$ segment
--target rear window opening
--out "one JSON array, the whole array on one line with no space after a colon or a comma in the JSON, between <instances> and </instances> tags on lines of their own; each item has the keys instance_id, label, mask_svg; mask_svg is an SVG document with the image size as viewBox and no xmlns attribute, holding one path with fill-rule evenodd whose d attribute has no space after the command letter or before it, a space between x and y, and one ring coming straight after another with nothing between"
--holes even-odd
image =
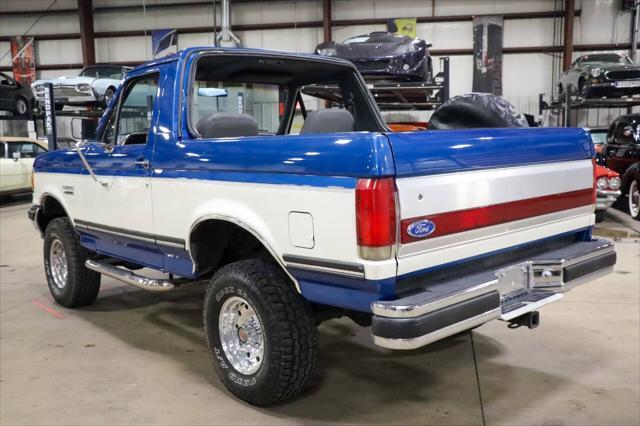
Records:
<instances>
[{"instance_id":1,"label":"rear window opening","mask_svg":"<svg viewBox=\"0 0 640 426\"><path fill-rule=\"evenodd\" d=\"M189 124L191 135L201 139L232 138L259 136L331 133L357 131L384 131L384 126L380 119L373 100L350 64L307 58L294 58L233 54L202 55L197 61L191 84L189 103ZM335 85L341 94L339 102L331 102L312 96L302 94L302 88L311 85Z\"/></svg>"}]
</instances>

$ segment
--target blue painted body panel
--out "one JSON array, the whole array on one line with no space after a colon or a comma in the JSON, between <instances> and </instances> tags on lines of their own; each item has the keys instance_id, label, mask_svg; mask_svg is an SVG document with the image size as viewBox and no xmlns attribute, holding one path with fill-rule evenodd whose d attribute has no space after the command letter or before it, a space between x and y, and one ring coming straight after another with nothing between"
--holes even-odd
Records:
<instances>
[{"instance_id":1,"label":"blue painted body panel","mask_svg":"<svg viewBox=\"0 0 640 426\"><path fill-rule=\"evenodd\" d=\"M193 264L188 252L183 249L153 243L95 230L89 230L77 228L80 235L80 242L83 247L94 252L134 263L187 278L196 278L193 272Z\"/></svg>"},{"instance_id":2,"label":"blue painted body panel","mask_svg":"<svg viewBox=\"0 0 640 426\"><path fill-rule=\"evenodd\" d=\"M435 131L404 133L378 133L360 132L314 135L261 136L238 139L193 140L188 131L186 96L189 90L187 77L198 54L229 50L217 48L191 48L170 57L140 66L129 72L127 78L136 78L149 73L160 73L159 88L147 145L116 146L113 152L106 152L101 144L89 143L82 149L97 175L192 179L326 187L355 188L357 178L394 176L403 177L583 159L593 157L593 147L587 133L581 129L486 129L455 131ZM303 295L312 302L369 312L372 301L395 298L397 277L381 280L368 280L344 277L325 273L291 269L291 273L299 282ZM81 230L81 244L88 249L152 268L191 278L193 266L188 251L102 232ZM38 172L88 174L75 150L60 150L41 155L35 160L34 169ZM105 113L98 127L99 135L116 103L112 103ZM133 163L142 159L150 160L151 166L148 170ZM575 234L577 239L590 237L590 229ZM237 52L265 54L265 51L244 49ZM126 86L126 82L119 87L117 97ZM298 55L305 56L318 60L316 55ZM337 59L323 59L330 61L345 62ZM291 55L269 52L273 55Z\"/></svg>"},{"instance_id":3,"label":"blue painted body panel","mask_svg":"<svg viewBox=\"0 0 640 426\"><path fill-rule=\"evenodd\" d=\"M587 131L579 128L511 128L503 129L490 128L486 129L440 131L431 131L404 133L391 133L387 135L391 143L394 154L397 176L404 177L504 167L576 160L594 158L594 148Z\"/></svg>"}]
</instances>

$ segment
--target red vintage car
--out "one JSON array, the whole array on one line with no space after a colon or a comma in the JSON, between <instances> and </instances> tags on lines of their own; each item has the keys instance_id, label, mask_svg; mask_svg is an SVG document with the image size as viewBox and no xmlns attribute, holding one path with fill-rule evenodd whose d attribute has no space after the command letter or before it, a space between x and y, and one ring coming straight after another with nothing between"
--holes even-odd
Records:
<instances>
[{"instance_id":1,"label":"red vintage car","mask_svg":"<svg viewBox=\"0 0 640 426\"><path fill-rule=\"evenodd\" d=\"M596 165L596 186L597 190L596 209L595 213L596 217L596 222L601 222L604 218L605 210L613 204L621 194L620 188L621 186L620 174L601 165Z\"/></svg>"}]
</instances>

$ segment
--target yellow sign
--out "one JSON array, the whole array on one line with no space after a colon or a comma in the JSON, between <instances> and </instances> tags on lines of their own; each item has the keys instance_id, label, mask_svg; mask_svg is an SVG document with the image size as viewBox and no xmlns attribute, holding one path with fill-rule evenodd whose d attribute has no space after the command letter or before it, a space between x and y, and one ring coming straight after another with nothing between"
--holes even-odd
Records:
<instances>
[{"instance_id":1,"label":"yellow sign","mask_svg":"<svg viewBox=\"0 0 640 426\"><path fill-rule=\"evenodd\" d=\"M416 18L398 18L393 20L395 24L397 29L396 34L400 35L404 35L413 38L417 38L417 33L416 26L417 22Z\"/></svg>"}]
</instances>

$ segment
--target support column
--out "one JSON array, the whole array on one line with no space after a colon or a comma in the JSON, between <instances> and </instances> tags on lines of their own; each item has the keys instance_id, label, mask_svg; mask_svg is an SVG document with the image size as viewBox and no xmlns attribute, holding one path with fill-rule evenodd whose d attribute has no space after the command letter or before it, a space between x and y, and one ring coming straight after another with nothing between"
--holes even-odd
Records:
<instances>
[{"instance_id":1,"label":"support column","mask_svg":"<svg viewBox=\"0 0 640 426\"><path fill-rule=\"evenodd\" d=\"M323 26L324 42L332 41L332 32L331 9L331 0L323 0Z\"/></svg>"},{"instance_id":2,"label":"support column","mask_svg":"<svg viewBox=\"0 0 640 426\"><path fill-rule=\"evenodd\" d=\"M575 0L565 0L564 30L564 44L563 67L563 71L567 70L571 67L573 50L573 35L575 11Z\"/></svg>"},{"instance_id":3,"label":"support column","mask_svg":"<svg viewBox=\"0 0 640 426\"><path fill-rule=\"evenodd\" d=\"M95 64L95 52L93 14L92 0L78 0L78 6L80 26L81 42L83 57L83 62L84 66L93 65Z\"/></svg>"}]
</instances>

